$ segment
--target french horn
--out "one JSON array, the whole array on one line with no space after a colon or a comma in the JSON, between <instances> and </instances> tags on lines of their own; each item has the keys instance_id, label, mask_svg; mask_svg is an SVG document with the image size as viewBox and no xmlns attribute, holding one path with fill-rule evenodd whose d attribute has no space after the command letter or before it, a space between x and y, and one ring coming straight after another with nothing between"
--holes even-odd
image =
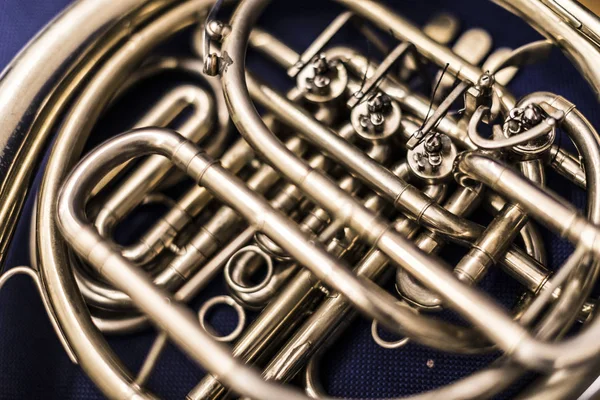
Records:
<instances>
[{"instance_id":1,"label":"french horn","mask_svg":"<svg viewBox=\"0 0 600 400\"><path fill-rule=\"evenodd\" d=\"M510 84L515 75L542 70L553 48L559 47L598 97L600 90L600 19L573 0L494 0L498 5L521 17L544 37L513 48L492 49L490 34L474 26L461 33L457 18L445 12L434 17L422 27L401 16L402 4L365 0L333 0L341 12L299 52L257 23L270 0L120 0L81 0L72 4L29 43L5 70L0 81L0 254L3 265L35 174L42 174L31 223L31 267L6 265L0 288L13 276L26 273L36 285L53 328L72 362L78 364L106 397L118 399L157 398L146 383L170 342L207 372L186 396L190 400L231 398L274 399L332 398L319 378L324 355L357 316L368 319L373 342L399 358L411 345L474 358L486 355L492 362L456 381L408 397L412 399L476 399L503 396L551 399L592 398L598 391L594 385L600 365L600 330L594 294L600 262L600 141L592 120L561 94L542 91L513 95ZM95 137L112 110L140 108L131 93L167 74L183 76L121 133L101 143ZM129 370L107 343L106 335L137 335L154 330L158 332L137 374ZM487 289L492 274L505 274L518 283L519 295L502 305ZM549 176L587 194L584 210L551 190ZM225 335L210 324L214 307L232 307L237 324ZM246 60L247 53L285 76L288 91L281 91L274 76L260 76ZM574 249L562 263L546 255L550 237L566 239ZM198 302L215 280L221 280L228 291ZM159 50L185 41L185 57ZM133 222L142 209L154 209L139 227ZM347 37L359 37L352 43L339 44ZM125 228L135 235L123 242Z\"/></svg>"}]
</instances>

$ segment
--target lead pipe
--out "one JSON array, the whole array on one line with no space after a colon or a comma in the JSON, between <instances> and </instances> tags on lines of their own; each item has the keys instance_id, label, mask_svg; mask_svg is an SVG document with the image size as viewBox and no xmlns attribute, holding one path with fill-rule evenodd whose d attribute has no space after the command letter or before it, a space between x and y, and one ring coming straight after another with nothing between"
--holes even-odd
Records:
<instances>
[{"instance_id":1,"label":"lead pipe","mask_svg":"<svg viewBox=\"0 0 600 400\"><path fill-rule=\"evenodd\" d=\"M354 201L334 187L330 180L311 170L301 161L288 152L264 125L252 104L245 78L245 53L252 25L268 1L264 0L244 0L239 5L232 19L230 34L224 39L223 48L233 62L223 71L222 80L229 108L239 130L255 148L292 181L297 182L308 195L334 215L340 215L363 237L376 245L393 260L413 274L421 281L444 296L446 301L508 353L513 354L519 362L535 369L546 369L584 362L587 358L579 352L576 358L565 354L565 347L536 341L526 330L512 322L509 317L486 297L452 279L440 265L430 259L424 260L422 254L403 238L386 229L378 230L378 219L359 206L354 205ZM360 306L357 301L356 292L352 291L352 299L363 312L372 307L391 306L385 319L375 318L396 330L391 320L395 320L392 310L396 308L380 299L380 304L366 304L369 300ZM526 350L533 347L557 349L555 353L544 353L549 357L533 358ZM343 199L344 208L340 209L331 199Z\"/></svg>"}]
</instances>

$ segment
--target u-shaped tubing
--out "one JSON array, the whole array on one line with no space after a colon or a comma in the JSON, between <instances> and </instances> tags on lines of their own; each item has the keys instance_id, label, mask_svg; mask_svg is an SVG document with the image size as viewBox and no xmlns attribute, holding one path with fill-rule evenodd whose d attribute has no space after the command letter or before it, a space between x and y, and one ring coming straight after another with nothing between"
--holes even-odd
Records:
<instances>
[{"instance_id":1,"label":"u-shaped tubing","mask_svg":"<svg viewBox=\"0 0 600 400\"><path fill-rule=\"evenodd\" d=\"M53 222L49 222L44 224L44 228L48 227L51 229L45 229L42 235L46 234L50 237L55 238L53 231L55 231ZM107 390L106 388L112 383L113 383L120 388L122 388L126 382L120 380L118 381L114 379L113 380L107 379L103 386L103 390ZM55 204L52 202L44 202L41 208L44 209L44 208L48 209L51 208L53 212L55 207L45 207L49 204ZM145 393L141 393L135 392L128 392L133 395L143 396ZM88 366L90 364L89 360L93 360L93 357L86 357ZM52 186L56 184L53 182L45 182L45 185L49 185ZM301 396L291 396L287 398L304 398ZM239 378L243 379L247 376L245 374L241 374ZM93 340L88 340L86 338L82 341L86 341L86 343L93 342ZM50 259L60 259L61 257L52 256ZM116 389L110 393L119 393L119 389ZM77 327L69 329L72 331L75 331L79 328ZM67 307L62 307L70 312L71 308ZM62 272L66 270L62 267L59 271ZM102 346L98 346L102 348L100 348L99 353L103 350ZM281 394L289 395L289 393L285 393L278 392ZM197 7L201 2L195 2ZM49 217L48 221L53 221L53 219ZM77 289L73 293L77 296ZM61 244L57 247L62 247L62 241ZM52 193L52 189L50 189L50 193ZM96 376L95 380L99 379ZM121 394L126 392L122 391ZM74 153L78 153L75 150ZM85 334L80 336L86 336ZM96 359L100 359L97 356ZM61 300L60 302L65 302Z\"/></svg>"},{"instance_id":2,"label":"u-shaped tubing","mask_svg":"<svg viewBox=\"0 0 600 400\"><path fill-rule=\"evenodd\" d=\"M97 229L105 236L111 235L115 227L134 209L142 203L145 197L158 187L168 174L170 166L161 156L142 161L141 165L135 167L123 181L118 188L113 189L107 197L99 211L96 220ZM213 129L212 119L215 113L215 103L207 90L191 85L182 85L173 89L163 97L149 113L140 122L139 126L165 126L172 122L182 111L191 106L194 110L192 116L187 119L180 129L183 135L197 142L207 136Z\"/></svg>"},{"instance_id":3,"label":"u-shaped tubing","mask_svg":"<svg viewBox=\"0 0 600 400\"><path fill-rule=\"evenodd\" d=\"M147 314L204 367L221 378L223 382L241 394L262 399L278 399L282 398L301 399L306 398L292 390L263 381L259 374L235 362L228 349L215 341L200 327L194 314L183 305L172 300L168 293L156 287L150 277L123 257L111 241L103 238L85 216L85 204L101 173L107 171L136 156L159 154L174 160L179 168L186 171L200 182L210 181L217 186L216 181L223 178L224 169L213 161L199 154L199 149L179 135L170 131L148 128L117 137L95 150L85 157L67 179L58 199L58 224L65 238L82 257L92 265L114 285L130 296L142 310ZM246 188L246 196L257 197L251 190ZM243 182L237 181L233 185L238 188L244 187ZM263 207L267 205L253 202L252 206Z\"/></svg>"},{"instance_id":4,"label":"u-shaped tubing","mask_svg":"<svg viewBox=\"0 0 600 400\"><path fill-rule=\"evenodd\" d=\"M265 125L254 107L246 84L244 62L245 53L252 25L259 12L268 2L264 0L247 0L241 2L232 18L231 33L224 39L223 48L234 62L223 71L222 79L228 106L234 122L242 134L253 147L317 203L327 210L333 217L341 220L369 242L378 248L395 262L414 274L421 281L443 294L446 300L472 321L484 321L491 317L500 323L493 327L488 325L484 327L485 334L509 352L526 332L522 327L518 326L494 303L486 296L474 290L465 288L441 263L426 256L406 239L387 227L383 221L334 184L331 180L309 166L289 152ZM392 298L387 301L377 294L378 304L362 302L374 294L373 290L364 294L368 297L358 296L346 286L339 291L349 296L357 307L395 331L410 328L411 324L398 313L400 309ZM301 263L307 257L302 254Z\"/></svg>"},{"instance_id":5,"label":"u-shaped tubing","mask_svg":"<svg viewBox=\"0 0 600 400\"><path fill-rule=\"evenodd\" d=\"M171 131L156 128L137 130L107 142L85 159L71 176L60 198L59 219L64 235L80 256L101 270L106 263L106 259L96 259L95 246L105 245L107 251L114 248L114 244L108 239L99 240L99 232L86 230L84 207L89 183L118 162L123 162L134 155L143 155L152 152L171 158L173 162L210 191L218 198L226 202L258 230L271 237L288 253L335 289L351 297L353 304L370 316L396 328L404 324L409 324L405 329L409 333L416 329L423 334L423 328L410 325L410 317L414 315L409 309L397 307L393 298L380 288L359 280L335 258L307 239L305 234L283 214L274 210L267 202L217 163L202 155L197 147ZM432 262L416 250L407 249L409 254L413 253L420 265ZM435 268L447 274L446 268L438 264ZM435 328L436 322L430 319L431 329ZM390 246L403 246L391 241ZM76 180L80 187L74 188ZM137 303L138 299L130 296Z\"/></svg>"},{"instance_id":6,"label":"u-shaped tubing","mask_svg":"<svg viewBox=\"0 0 600 400\"><path fill-rule=\"evenodd\" d=\"M329 179L308 168L306 164L289 153L264 125L251 101L245 76L245 53L252 26L263 8L268 4L268 0L242 0L231 21L231 33L224 39L223 48L233 62L223 72L222 79L228 106L238 129L251 145L268 158L272 164L306 192L314 200L334 215L339 215L351 227L425 284L443 295L446 301L468 319L473 322L506 352L513 355L517 361L533 369L552 369L583 363L589 359L589 353L573 352L563 344L554 345L535 340L524 328L516 324L488 298L456 281L436 262L426 258L407 241L389 230L375 231L375 237L365 224L375 228L380 224L379 220L354 202L352 198L340 192ZM589 231L594 229L582 218L577 221ZM543 351L537 354L530 352L534 348ZM331 199L340 199L333 205ZM566 216L568 212L560 212Z\"/></svg>"},{"instance_id":7,"label":"u-shaped tubing","mask_svg":"<svg viewBox=\"0 0 600 400\"><path fill-rule=\"evenodd\" d=\"M316 276L344 293L353 293L352 302L365 308L365 303L374 303L374 313L381 319L385 318L386 310L385 303L394 302L370 285L362 282L332 256L306 238L299 228L283 214L274 211L266 201L212 160L201 153L198 147L173 132L156 128L148 128L134 131L112 139L86 156L67 179L59 196L57 213L59 226L65 238L73 247L75 251L115 286L127 293L135 303L210 372L219 376L222 382L240 393L258 398L296 398L289 391L262 381L259 375L236 364L228 350L218 345L198 325L193 314L186 308L171 300L168 294L154 285L150 277L123 257L111 241L102 237L90 222L86 220L85 203L103 173L136 156L159 154L171 159L180 169L184 170L199 183L211 191L219 198L228 202L254 226L271 237L276 237L279 245L314 272Z\"/></svg>"}]
</instances>

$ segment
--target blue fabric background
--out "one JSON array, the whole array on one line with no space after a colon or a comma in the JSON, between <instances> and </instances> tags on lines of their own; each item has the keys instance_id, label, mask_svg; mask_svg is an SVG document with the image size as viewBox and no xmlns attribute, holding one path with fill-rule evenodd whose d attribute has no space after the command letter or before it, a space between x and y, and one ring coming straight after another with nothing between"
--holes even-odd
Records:
<instances>
[{"instance_id":1,"label":"blue fabric background","mask_svg":"<svg viewBox=\"0 0 600 400\"><path fill-rule=\"evenodd\" d=\"M59 399L95 399L103 397L80 369L70 363L53 332L34 288L27 278L19 277L9 283L0 296L0 399L32 398ZM324 382L332 395L377 398L415 393L452 382L488 364L494 357L466 357L443 354L412 344L400 350L385 350L376 346L370 338L368 321L358 319L329 351L322 367ZM460 18L463 28L480 26L488 30L494 38L494 46L517 46L539 38L538 34L517 18L489 2L474 0L445 1L397 0L389 3L417 23L422 25L435 11L450 9ZM551 90L572 100L597 127L600 120L597 109L597 102L588 86L559 51L555 51L549 63L529 68L518 76L509 87L518 96L537 90ZM309 0L295 2L276 0L262 19L262 25L278 35L300 53L340 10L330 2ZM4 67L38 30L71 1L67 0L0 0L0 66ZM150 381L150 388L164 398L183 398L204 373L174 347L170 347ZM137 371L154 337L154 332L136 336L110 338L109 342L131 370ZM25 213L25 222L20 224L8 261L8 267L29 264L28 247L29 218L33 196L29 196ZM483 284L507 307L512 306L518 286L501 273L493 273ZM570 187L550 173L549 185L581 208L585 205L582 191ZM552 268L558 266L571 251L570 247L551 235L546 235ZM223 291L222 282L215 282L202 297L206 298ZM222 316L215 322L223 327L233 323L228 316ZM269 71L269 67L257 63L257 68ZM427 367L427 360L434 360L433 368ZM457 256L450 251L451 260ZM511 397L509 392L502 397Z\"/></svg>"}]
</instances>

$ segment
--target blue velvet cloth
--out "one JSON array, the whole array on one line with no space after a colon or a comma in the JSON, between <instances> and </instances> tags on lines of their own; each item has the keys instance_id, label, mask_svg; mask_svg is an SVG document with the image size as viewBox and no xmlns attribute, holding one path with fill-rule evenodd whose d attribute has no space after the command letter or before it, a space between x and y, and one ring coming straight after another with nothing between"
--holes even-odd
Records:
<instances>
[{"instance_id":1,"label":"blue velvet cloth","mask_svg":"<svg viewBox=\"0 0 600 400\"><path fill-rule=\"evenodd\" d=\"M103 397L78 366L72 365L55 336L38 296L28 278L20 277L9 283L0 295L0 399L31 398L60 399L92 399ZM332 395L347 397L378 398L412 394L450 383L487 365L495 356L460 356L445 354L414 344L395 350L382 350L371 340L369 330L371 322L358 318L329 350L322 366L322 380ZM435 11L450 10L459 17L463 28L482 27L488 30L494 38L494 47L506 46L515 47L539 38L538 34L522 21L492 3L475 0L446 1L442 0L397 0L388 2L417 24L424 24ZM575 102L596 127L600 121L596 99L589 87L561 53L555 49L549 62L523 70L509 86L518 97L533 91L548 90L560 94ZM260 24L280 37L300 53L340 10L333 2L309 0L297 1L275 0L265 14ZM4 67L26 42L68 4L70 0L0 0L0 66ZM203 371L171 344L149 382L150 389L164 398L182 398L203 375ZM137 371L155 336L154 331L130 337L110 337L109 343L132 371ZM29 264L28 239L30 218L34 195L30 195L9 256L7 267ZM508 308L514 305L514 294L519 292L518 284L496 270L482 284ZM583 192L568 185L560 178L550 172L548 181L550 186L579 207L584 209L585 201ZM553 235L546 234L551 269L559 266L573 249ZM208 288L195 305L216 294L224 292L224 285L218 280ZM216 316L215 324L224 328L234 323L229 315ZM256 63L257 74L271 70L268 65ZM460 253L448 251L449 260L455 260ZM509 399L514 391L509 391L501 396ZM285 81L279 76L279 87ZM38 175L34 189L40 184Z\"/></svg>"}]
</instances>

